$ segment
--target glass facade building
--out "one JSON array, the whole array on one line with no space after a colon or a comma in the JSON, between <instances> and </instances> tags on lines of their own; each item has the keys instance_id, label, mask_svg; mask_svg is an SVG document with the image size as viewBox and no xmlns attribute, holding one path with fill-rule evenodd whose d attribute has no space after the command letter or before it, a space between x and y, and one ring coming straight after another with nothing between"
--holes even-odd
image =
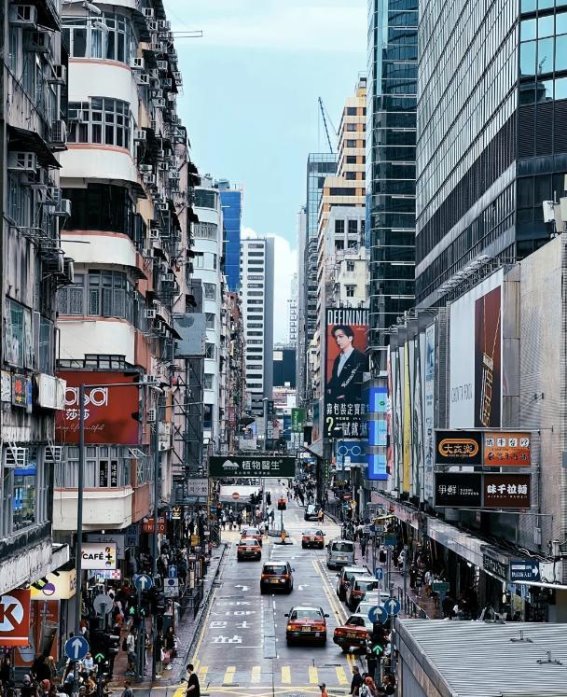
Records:
<instances>
[{"instance_id":1,"label":"glass facade building","mask_svg":"<svg viewBox=\"0 0 567 697\"><path fill-rule=\"evenodd\" d=\"M417 0L369 0L367 124L367 236L370 246L370 321L369 344L373 354L375 369L385 369L385 348L388 343L388 335L384 332L408 309L414 306L416 159L416 117L418 4Z\"/></svg>"},{"instance_id":2,"label":"glass facade building","mask_svg":"<svg viewBox=\"0 0 567 697\"><path fill-rule=\"evenodd\" d=\"M224 267L229 291L237 292L240 288L240 252L242 217L242 190L237 188L231 188L228 181L222 180L216 183L220 193L223 214L224 236L224 254L225 260Z\"/></svg>"},{"instance_id":3,"label":"glass facade building","mask_svg":"<svg viewBox=\"0 0 567 697\"><path fill-rule=\"evenodd\" d=\"M417 162L416 291L418 305L429 306L444 303L450 290L443 284L481 254L508 262L519 260L545 243L551 232L542 215L542 201L563 195L567 156L567 2L548 0L498 0L460 0L448 3L437 0L427 0L422 4L419 30L420 46Z\"/></svg>"}]
</instances>

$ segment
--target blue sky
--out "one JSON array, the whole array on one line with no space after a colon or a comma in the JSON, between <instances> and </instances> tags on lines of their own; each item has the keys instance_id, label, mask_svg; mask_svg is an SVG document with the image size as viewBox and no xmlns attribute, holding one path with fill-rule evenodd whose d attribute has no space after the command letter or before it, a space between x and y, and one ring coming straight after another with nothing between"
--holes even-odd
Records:
<instances>
[{"instance_id":1,"label":"blue sky","mask_svg":"<svg viewBox=\"0 0 567 697\"><path fill-rule=\"evenodd\" d=\"M308 153L328 150L316 98L322 97L334 123L337 127L345 98L353 92L358 74L366 69L366 0L163 0L173 31L185 29L203 29L204 37L197 39L175 39L185 86L177 108L188 130L192 145L192 156L201 172L228 179L244 188L243 225L260 234L272 234L282 238L277 246L280 262L286 253L286 269L296 263L293 252L297 245L297 212L305 200L305 167ZM276 281L282 302L289 273Z\"/></svg>"}]
</instances>

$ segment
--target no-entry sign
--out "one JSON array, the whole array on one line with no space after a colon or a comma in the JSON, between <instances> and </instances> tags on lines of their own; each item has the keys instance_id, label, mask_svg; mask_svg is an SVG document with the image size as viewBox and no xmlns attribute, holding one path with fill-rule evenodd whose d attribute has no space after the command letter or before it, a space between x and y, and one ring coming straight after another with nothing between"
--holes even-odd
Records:
<instances>
[{"instance_id":1,"label":"no-entry sign","mask_svg":"<svg viewBox=\"0 0 567 697\"><path fill-rule=\"evenodd\" d=\"M28 646L30 642L29 638L30 622L30 606L31 594L30 590L15 590L8 594L0 596L0 646L12 647L19 646Z\"/></svg>"}]
</instances>

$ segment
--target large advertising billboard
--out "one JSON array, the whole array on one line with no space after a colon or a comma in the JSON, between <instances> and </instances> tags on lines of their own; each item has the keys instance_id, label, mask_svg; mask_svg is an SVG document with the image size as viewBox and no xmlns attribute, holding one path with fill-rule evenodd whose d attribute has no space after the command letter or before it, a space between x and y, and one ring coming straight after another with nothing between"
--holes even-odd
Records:
<instances>
[{"instance_id":1,"label":"large advertising billboard","mask_svg":"<svg viewBox=\"0 0 567 697\"><path fill-rule=\"evenodd\" d=\"M136 417L139 411L139 388L136 382L137 375L120 372L97 372L62 370L58 372L58 377L66 380L65 409L56 413L56 439L59 444L78 444L80 419L79 400L79 385L97 385L85 389L85 443L90 444L118 444L133 445L139 442L139 423ZM123 383L132 383L132 388L128 385Z\"/></svg>"},{"instance_id":2,"label":"large advertising billboard","mask_svg":"<svg viewBox=\"0 0 567 697\"><path fill-rule=\"evenodd\" d=\"M364 374L370 369L367 355L368 309L362 308L331 308L326 310L325 412L324 423L325 438L336 437L335 429L340 429L344 438L366 438L367 430L365 416L368 408L363 399L362 383Z\"/></svg>"},{"instance_id":3,"label":"large advertising billboard","mask_svg":"<svg viewBox=\"0 0 567 697\"><path fill-rule=\"evenodd\" d=\"M434 408L435 404L434 400L435 382L435 339L436 329L434 323L425 330L424 373L424 392L423 409L424 431L424 498L430 502L433 498L433 483L434 461Z\"/></svg>"},{"instance_id":4,"label":"large advertising billboard","mask_svg":"<svg viewBox=\"0 0 567 697\"><path fill-rule=\"evenodd\" d=\"M502 363L502 335L501 326L503 273L498 271L450 305L450 428L482 428L499 427L501 423Z\"/></svg>"}]
</instances>

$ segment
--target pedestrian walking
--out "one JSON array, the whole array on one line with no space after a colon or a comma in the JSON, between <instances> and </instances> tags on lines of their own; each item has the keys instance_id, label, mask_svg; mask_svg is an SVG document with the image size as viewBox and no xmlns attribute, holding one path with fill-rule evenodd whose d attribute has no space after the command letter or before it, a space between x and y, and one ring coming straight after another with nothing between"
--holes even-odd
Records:
<instances>
[{"instance_id":1,"label":"pedestrian walking","mask_svg":"<svg viewBox=\"0 0 567 697\"><path fill-rule=\"evenodd\" d=\"M358 666L353 666L352 669L353 676L351 682L349 695L352 697L358 697L363 681L361 676L360 671Z\"/></svg>"},{"instance_id":2,"label":"pedestrian walking","mask_svg":"<svg viewBox=\"0 0 567 697\"><path fill-rule=\"evenodd\" d=\"M136 665L136 639L135 634L133 628L131 628L126 638L126 648L128 660L127 672L131 673L135 673Z\"/></svg>"},{"instance_id":3,"label":"pedestrian walking","mask_svg":"<svg viewBox=\"0 0 567 697\"><path fill-rule=\"evenodd\" d=\"M193 664L187 664L187 689L186 693L187 697L200 697L200 685L198 677L194 671L194 667Z\"/></svg>"},{"instance_id":4,"label":"pedestrian walking","mask_svg":"<svg viewBox=\"0 0 567 697\"><path fill-rule=\"evenodd\" d=\"M322 525L324 522L324 512L323 508L320 508L317 514L317 519L319 524Z\"/></svg>"},{"instance_id":5,"label":"pedestrian walking","mask_svg":"<svg viewBox=\"0 0 567 697\"><path fill-rule=\"evenodd\" d=\"M121 694L121 697L134 697L133 692L131 688L131 684L130 680L124 680L124 689Z\"/></svg>"},{"instance_id":6,"label":"pedestrian walking","mask_svg":"<svg viewBox=\"0 0 567 697\"><path fill-rule=\"evenodd\" d=\"M364 558L366 555L367 541L367 537L364 533L360 538L360 544L361 554Z\"/></svg>"},{"instance_id":7,"label":"pedestrian walking","mask_svg":"<svg viewBox=\"0 0 567 697\"><path fill-rule=\"evenodd\" d=\"M324 683L323 683L319 685L319 687L321 692L321 696L324 697L328 697L328 693L326 688L326 684Z\"/></svg>"}]
</instances>

